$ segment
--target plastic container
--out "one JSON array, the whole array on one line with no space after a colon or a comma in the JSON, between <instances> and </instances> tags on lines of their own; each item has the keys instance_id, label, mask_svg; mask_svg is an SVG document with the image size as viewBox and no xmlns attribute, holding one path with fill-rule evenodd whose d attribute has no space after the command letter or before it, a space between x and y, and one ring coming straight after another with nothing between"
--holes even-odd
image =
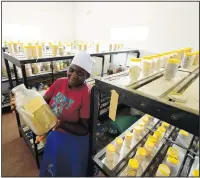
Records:
<instances>
[{"instance_id":1,"label":"plastic container","mask_svg":"<svg viewBox=\"0 0 200 178\"><path fill-rule=\"evenodd\" d=\"M139 141L140 140L142 135L141 131L141 127L140 126L136 126L133 128L133 132L135 140Z\"/></svg>"},{"instance_id":2,"label":"plastic container","mask_svg":"<svg viewBox=\"0 0 200 178\"><path fill-rule=\"evenodd\" d=\"M84 51L87 51L87 44L84 44Z\"/></svg>"},{"instance_id":3,"label":"plastic container","mask_svg":"<svg viewBox=\"0 0 200 178\"><path fill-rule=\"evenodd\" d=\"M195 170L193 170L192 173L192 177L199 177L199 170L197 169Z\"/></svg>"},{"instance_id":4,"label":"plastic container","mask_svg":"<svg viewBox=\"0 0 200 178\"><path fill-rule=\"evenodd\" d=\"M158 141L156 137L152 135L150 135L147 139L147 141L150 141L154 143L155 147L157 146L157 141Z\"/></svg>"},{"instance_id":5,"label":"plastic container","mask_svg":"<svg viewBox=\"0 0 200 178\"><path fill-rule=\"evenodd\" d=\"M36 74L40 74L41 70L41 66L40 63L34 63L33 66L33 73Z\"/></svg>"},{"instance_id":6,"label":"plastic container","mask_svg":"<svg viewBox=\"0 0 200 178\"><path fill-rule=\"evenodd\" d=\"M106 149L106 161L113 161L114 160L115 152L116 150L114 145L113 144L109 144Z\"/></svg>"},{"instance_id":7,"label":"plastic container","mask_svg":"<svg viewBox=\"0 0 200 178\"><path fill-rule=\"evenodd\" d=\"M60 70L63 70L64 69L64 65L63 61L61 61L59 62L60 66Z\"/></svg>"},{"instance_id":8,"label":"plastic container","mask_svg":"<svg viewBox=\"0 0 200 178\"><path fill-rule=\"evenodd\" d=\"M14 50L13 49L13 43L12 42L8 42L7 44L8 48L8 52L11 54L13 54Z\"/></svg>"},{"instance_id":9,"label":"plastic container","mask_svg":"<svg viewBox=\"0 0 200 178\"><path fill-rule=\"evenodd\" d=\"M160 164L156 173L156 177L166 177L170 176L170 170L168 166L164 164Z\"/></svg>"},{"instance_id":10,"label":"plastic container","mask_svg":"<svg viewBox=\"0 0 200 178\"><path fill-rule=\"evenodd\" d=\"M109 47L109 51L112 51L112 44L110 44Z\"/></svg>"},{"instance_id":11,"label":"plastic container","mask_svg":"<svg viewBox=\"0 0 200 178\"><path fill-rule=\"evenodd\" d=\"M171 176L176 176L178 164L179 164L179 159L176 157L171 156L167 156L166 163L166 164L169 168L171 171Z\"/></svg>"},{"instance_id":12,"label":"plastic container","mask_svg":"<svg viewBox=\"0 0 200 178\"><path fill-rule=\"evenodd\" d=\"M115 141L116 152L120 153L118 152L120 152L123 145L123 139L119 137L117 137Z\"/></svg>"},{"instance_id":13,"label":"plastic container","mask_svg":"<svg viewBox=\"0 0 200 178\"><path fill-rule=\"evenodd\" d=\"M20 52L24 52L24 43L20 42L19 47L20 45Z\"/></svg>"},{"instance_id":14,"label":"plastic container","mask_svg":"<svg viewBox=\"0 0 200 178\"><path fill-rule=\"evenodd\" d=\"M99 50L99 44L96 44L96 51L98 54Z\"/></svg>"},{"instance_id":15,"label":"plastic container","mask_svg":"<svg viewBox=\"0 0 200 178\"><path fill-rule=\"evenodd\" d=\"M127 176L137 176L137 174L139 166L139 162L135 159L129 159L128 165L127 168Z\"/></svg>"},{"instance_id":16,"label":"plastic container","mask_svg":"<svg viewBox=\"0 0 200 178\"><path fill-rule=\"evenodd\" d=\"M142 121L144 122L146 128L148 126L149 122L150 121L148 116L146 115L142 117Z\"/></svg>"},{"instance_id":17,"label":"plastic container","mask_svg":"<svg viewBox=\"0 0 200 178\"><path fill-rule=\"evenodd\" d=\"M166 122L162 122L162 125L161 126L166 128L167 130L170 126L170 124Z\"/></svg>"},{"instance_id":18,"label":"plastic container","mask_svg":"<svg viewBox=\"0 0 200 178\"><path fill-rule=\"evenodd\" d=\"M43 55L43 47L38 45L37 47L36 45L37 57L41 58Z\"/></svg>"},{"instance_id":19,"label":"plastic container","mask_svg":"<svg viewBox=\"0 0 200 178\"><path fill-rule=\"evenodd\" d=\"M169 147L167 152L167 156L171 156L174 157L179 158L179 151L174 147Z\"/></svg>"},{"instance_id":20,"label":"plastic container","mask_svg":"<svg viewBox=\"0 0 200 178\"><path fill-rule=\"evenodd\" d=\"M82 50L82 45L80 43L78 46L79 51L80 50Z\"/></svg>"},{"instance_id":21,"label":"plastic container","mask_svg":"<svg viewBox=\"0 0 200 178\"><path fill-rule=\"evenodd\" d=\"M152 67L154 70L154 72L156 72L160 71L161 67L161 62L162 64L161 60L160 55L156 54L158 55L153 55L152 58Z\"/></svg>"},{"instance_id":22,"label":"plastic container","mask_svg":"<svg viewBox=\"0 0 200 178\"><path fill-rule=\"evenodd\" d=\"M32 69L30 64L25 64L26 75L27 77L32 76Z\"/></svg>"},{"instance_id":23,"label":"plastic container","mask_svg":"<svg viewBox=\"0 0 200 178\"><path fill-rule=\"evenodd\" d=\"M136 80L140 77L141 67L141 59L139 58L131 58L131 64L129 70L129 75L132 80Z\"/></svg>"},{"instance_id":24,"label":"plastic container","mask_svg":"<svg viewBox=\"0 0 200 178\"><path fill-rule=\"evenodd\" d=\"M130 147L132 143L133 134L131 132L127 132L125 135L125 145L128 147Z\"/></svg>"},{"instance_id":25,"label":"plastic container","mask_svg":"<svg viewBox=\"0 0 200 178\"><path fill-rule=\"evenodd\" d=\"M14 42L13 45L13 50L15 54L16 52L16 55L19 51L18 47L18 43L16 42Z\"/></svg>"},{"instance_id":26,"label":"plastic container","mask_svg":"<svg viewBox=\"0 0 200 178\"><path fill-rule=\"evenodd\" d=\"M157 130L161 133L161 137L163 138L166 132L166 128L162 126L159 126Z\"/></svg>"},{"instance_id":27,"label":"plastic container","mask_svg":"<svg viewBox=\"0 0 200 178\"><path fill-rule=\"evenodd\" d=\"M138 125L141 129L141 135L144 135L145 127L145 123L143 121L139 121Z\"/></svg>"},{"instance_id":28,"label":"plastic container","mask_svg":"<svg viewBox=\"0 0 200 178\"><path fill-rule=\"evenodd\" d=\"M168 59L167 65L166 65L164 73L164 78L167 80L171 80L175 78L177 73L180 62L180 60L176 59Z\"/></svg>"},{"instance_id":29,"label":"plastic container","mask_svg":"<svg viewBox=\"0 0 200 178\"><path fill-rule=\"evenodd\" d=\"M51 45L52 56L57 56L58 48L56 45Z\"/></svg>"},{"instance_id":30,"label":"plastic container","mask_svg":"<svg viewBox=\"0 0 200 178\"><path fill-rule=\"evenodd\" d=\"M60 63L59 62L55 62L54 64L54 68L55 72L61 71L60 70Z\"/></svg>"},{"instance_id":31,"label":"plastic container","mask_svg":"<svg viewBox=\"0 0 200 178\"><path fill-rule=\"evenodd\" d=\"M158 143L160 142L162 138L162 134L157 130L156 130L153 135L153 137L155 137L156 138Z\"/></svg>"},{"instance_id":32,"label":"plastic container","mask_svg":"<svg viewBox=\"0 0 200 178\"><path fill-rule=\"evenodd\" d=\"M37 53L36 46L32 46L32 56L33 58L37 58Z\"/></svg>"},{"instance_id":33,"label":"plastic container","mask_svg":"<svg viewBox=\"0 0 200 178\"><path fill-rule=\"evenodd\" d=\"M151 156L155 145L151 140L147 140L145 143L145 146L144 146L146 150L147 154L147 156Z\"/></svg>"},{"instance_id":34,"label":"plastic container","mask_svg":"<svg viewBox=\"0 0 200 178\"><path fill-rule=\"evenodd\" d=\"M189 145L190 140L189 137L189 133L183 130L180 130L178 135L176 139L176 142L187 148Z\"/></svg>"},{"instance_id":35,"label":"plastic container","mask_svg":"<svg viewBox=\"0 0 200 178\"><path fill-rule=\"evenodd\" d=\"M60 56L63 56L64 54L64 50L63 46L59 46L58 48L58 52Z\"/></svg>"},{"instance_id":36,"label":"plastic container","mask_svg":"<svg viewBox=\"0 0 200 178\"><path fill-rule=\"evenodd\" d=\"M53 113L48 105L40 94L36 91L32 90L28 90L24 85L25 84L22 84L12 89L12 93L15 95L16 105L16 109L18 112L21 119L23 119L27 126L37 135L42 135L46 133L50 130L55 126L57 122L57 118L56 117Z\"/></svg>"},{"instance_id":37,"label":"plastic container","mask_svg":"<svg viewBox=\"0 0 200 178\"><path fill-rule=\"evenodd\" d=\"M48 63L45 63L45 70L49 72L51 71L51 66L50 62L46 62Z\"/></svg>"},{"instance_id":38,"label":"plastic container","mask_svg":"<svg viewBox=\"0 0 200 178\"><path fill-rule=\"evenodd\" d=\"M153 72L152 69L152 57L150 56L146 56L148 57L143 57L141 63L141 71L143 76L147 76L152 73L150 72Z\"/></svg>"},{"instance_id":39,"label":"plastic container","mask_svg":"<svg viewBox=\"0 0 200 178\"><path fill-rule=\"evenodd\" d=\"M27 59L31 59L32 57L32 46L24 46L24 52L25 56Z\"/></svg>"},{"instance_id":40,"label":"plastic container","mask_svg":"<svg viewBox=\"0 0 200 178\"><path fill-rule=\"evenodd\" d=\"M181 67L184 68L190 68L192 66L194 59L192 56L193 56L193 53L189 52L188 53L184 53L183 59L181 63Z\"/></svg>"},{"instance_id":41,"label":"plastic container","mask_svg":"<svg viewBox=\"0 0 200 178\"><path fill-rule=\"evenodd\" d=\"M134 160L135 158L138 162L142 163L144 161L147 154L146 149L142 147L138 147L138 148L135 155Z\"/></svg>"},{"instance_id":42,"label":"plastic container","mask_svg":"<svg viewBox=\"0 0 200 178\"><path fill-rule=\"evenodd\" d=\"M114 44L113 52L114 51L118 50L117 49L117 44Z\"/></svg>"},{"instance_id":43,"label":"plastic container","mask_svg":"<svg viewBox=\"0 0 200 178\"><path fill-rule=\"evenodd\" d=\"M192 53L194 54L193 57L194 58L193 61L193 65L198 66L199 64L199 51Z\"/></svg>"}]
</instances>

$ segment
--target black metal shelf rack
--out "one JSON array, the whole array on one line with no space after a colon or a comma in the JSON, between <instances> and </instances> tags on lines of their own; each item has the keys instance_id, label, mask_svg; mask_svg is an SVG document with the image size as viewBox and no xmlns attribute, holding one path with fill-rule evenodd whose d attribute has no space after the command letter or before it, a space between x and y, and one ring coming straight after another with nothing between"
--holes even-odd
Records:
<instances>
[{"instance_id":1,"label":"black metal shelf rack","mask_svg":"<svg viewBox=\"0 0 200 178\"><path fill-rule=\"evenodd\" d=\"M14 86L12 81L16 81L16 85L18 85L23 82L27 89L32 80L36 80L38 78L40 79L50 77L53 83L55 79L55 75L59 75L58 76L64 72L67 72L67 70L60 72L55 73L53 69L53 63L54 61L65 60L69 60L73 59L74 55L62 56L58 56L54 57L48 56L42 58L26 59L22 54L18 55L10 55L9 53L5 52L4 51L4 56L6 68L7 71L9 84L11 90ZM51 71L50 73L46 73L45 76L42 74L37 75L29 77L26 76L25 65L26 64L34 63L38 63L40 62L51 62ZM36 161L37 166L39 169L40 165L40 161L39 158L42 153L43 152L38 152L37 145L35 142L36 136L33 132L33 143L34 147L33 148L29 141L21 128L21 124L20 119L18 113L16 113L16 117L19 130L20 137L23 137L27 143L32 153L33 151ZM101 77L103 77L104 73L105 54L106 55L110 55L110 63L112 59L112 55L114 55L123 53L127 54L127 58L129 53L133 53L137 55L137 57L140 57L140 53L139 50L135 50L129 49L127 50L116 51L104 52L95 53L89 54L93 57L97 57L102 58L102 64ZM22 72L22 79L18 79L17 71L16 67L17 67L21 68ZM8 62L11 62L13 65L14 72L14 76L15 77L11 76L11 72L10 67ZM105 101L101 103L102 104L106 103L105 102ZM108 112L108 111L109 110L105 111Z\"/></svg>"}]
</instances>

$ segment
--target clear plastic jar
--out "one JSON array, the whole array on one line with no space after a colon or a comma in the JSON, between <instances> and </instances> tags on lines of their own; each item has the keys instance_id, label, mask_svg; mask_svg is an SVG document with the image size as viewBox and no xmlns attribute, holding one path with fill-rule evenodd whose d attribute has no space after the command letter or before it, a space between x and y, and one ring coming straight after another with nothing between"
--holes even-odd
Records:
<instances>
[{"instance_id":1,"label":"clear plastic jar","mask_svg":"<svg viewBox=\"0 0 200 178\"><path fill-rule=\"evenodd\" d=\"M150 57L146 56L148 57L143 57L142 60L141 67L141 71L143 76L147 76L152 73L150 72L153 72L152 69L152 57L148 56Z\"/></svg>"},{"instance_id":2,"label":"clear plastic jar","mask_svg":"<svg viewBox=\"0 0 200 178\"><path fill-rule=\"evenodd\" d=\"M58 48L56 45L51 45L52 56L57 56L57 52Z\"/></svg>"},{"instance_id":3,"label":"clear plastic jar","mask_svg":"<svg viewBox=\"0 0 200 178\"><path fill-rule=\"evenodd\" d=\"M166 132L166 128L161 126L159 126L157 130L161 133L161 137L163 138Z\"/></svg>"},{"instance_id":4,"label":"clear plastic jar","mask_svg":"<svg viewBox=\"0 0 200 178\"><path fill-rule=\"evenodd\" d=\"M38 57L37 56L36 46L32 46L32 57L34 58Z\"/></svg>"},{"instance_id":5,"label":"clear plastic jar","mask_svg":"<svg viewBox=\"0 0 200 178\"><path fill-rule=\"evenodd\" d=\"M148 126L149 122L149 118L146 114L142 119L143 123L144 121L145 127Z\"/></svg>"},{"instance_id":6,"label":"clear plastic jar","mask_svg":"<svg viewBox=\"0 0 200 178\"><path fill-rule=\"evenodd\" d=\"M150 140L148 140L145 142L145 146L144 146L146 150L147 154L147 156L151 156L154 149L155 144Z\"/></svg>"},{"instance_id":7,"label":"clear plastic jar","mask_svg":"<svg viewBox=\"0 0 200 178\"><path fill-rule=\"evenodd\" d=\"M99 44L96 44L96 52L99 52Z\"/></svg>"},{"instance_id":8,"label":"clear plastic jar","mask_svg":"<svg viewBox=\"0 0 200 178\"><path fill-rule=\"evenodd\" d=\"M147 142L148 140L154 143L155 147L157 146L157 141L158 141L156 137L152 135L151 135L147 138Z\"/></svg>"},{"instance_id":9,"label":"clear plastic jar","mask_svg":"<svg viewBox=\"0 0 200 178\"><path fill-rule=\"evenodd\" d=\"M138 147L134 158L139 162L142 163L144 161L147 154L146 149L142 147Z\"/></svg>"},{"instance_id":10,"label":"clear plastic jar","mask_svg":"<svg viewBox=\"0 0 200 178\"><path fill-rule=\"evenodd\" d=\"M24 43L20 42L20 52L24 52Z\"/></svg>"},{"instance_id":11,"label":"clear plastic jar","mask_svg":"<svg viewBox=\"0 0 200 178\"><path fill-rule=\"evenodd\" d=\"M55 62L54 64L54 68L55 72L61 71L60 70L60 63L59 62Z\"/></svg>"},{"instance_id":12,"label":"clear plastic jar","mask_svg":"<svg viewBox=\"0 0 200 178\"><path fill-rule=\"evenodd\" d=\"M15 51L13 52L17 54L19 51L18 47L18 43L16 42L13 43L13 50Z\"/></svg>"},{"instance_id":13,"label":"clear plastic jar","mask_svg":"<svg viewBox=\"0 0 200 178\"><path fill-rule=\"evenodd\" d=\"M184 130L180 130L176 140L176 142L184 146L184 147L188 147L189 145L190 140L189 137L189 133Z\"/></svg>"},{"instance_id":14,"label":"clear plastic jar","mask_svg":"<svg viewBox=\"0 0 200 178\"><path fill-rule=\"evenodd\" d=\"M87 46L89 45L85 44L84 45L84 51L87 51Z\"/></svg>"},{"instance_id":15,"label":"clear plastic jar","mask_svg":"<svg viewBox=\"0 0 200 178\"><path fill-rule=\"evenodd\" d=\"M177 54L176 57L178 59L181 61L182 60L182 56L183 54L181 49L179 50L178 50L173 51Z\"/></svg>"},{"instance_id":16,"label":"clear plastic jar","mask_svg":"<svg viewBox=\"0 0 200 178\"><path fill-rule=\"evenodd\" d=\"M24 52L25 56L27 59L31 59L32 57L32 46L24 46Z\"/></svg>"},{"instance_id":17,"label":"clear plastic jar","mask_svg":"<svg viewBox=\"0 0 200 178\"><path fill-rule=\"evenodd\" d=\"M168 166L171 171L171 175L174 176L176 175L174 174L176 174L179 162L179 159L176 157L171 156L167 156L166 165Z\"/></svg>"},{"instance_id":18,"label":"clear plastic jar","mask_svg":"<svg viewBox=\"0 0 200 178\"><path fill-rule=\"evenodd\" d=\"M43 55L43 50L42 46L36 46L37 53L37 57L41 58Z\"/></svg>"},{"instance_id":19,"label":"clear plastic jar","mask_svg":"<svg viewBox=\"0 0 200 178\"><path fill-rule=\"evenodd\" d=\"M48 63L45 63L45 70L49 72L51 71L51 66L50 62L46 62Z\"/></svg>"},{"instance_id":20,"label":"clear plastic jar","mask_svg":"<svg viewBox=\"0 0 200 178\"><path fill-rule=\"evenodd\" d=\"M8 52L11 54L13 54L13 50L14 52L13 47L13 43L12 42L8 42L7 44L8 48Z\"/></svg>"},{"instance_id":21,"label":"clear plastic jar","mask_svg":"<svg viewBox=\"0 0 200 178\"><path fill-rule=\"evenodd\" d=\"M142 121L141 120L138 124L138 125L141 129L141 134L144 135L145 125L146 124Z\"/></svg>"},{"instance_id":22,"label":"clear plastic jar","mask_svg":"<svg viewBox=\"0 0 200 178\"><path fill-rule=\"evenodd\" d=\"M139 166L139 162L135 159L130 159L128 163L127 172L127 176L137 176L137 174Z\"/></svg>"},{"instance_id":23,"label":"clear plastic jar","mask_svg":"<svg viewBox=\"0 0 200 178\"><path fill-rule=\"evenodd\" d=\"M110 44L109 47L109 51L112 51L112 44Z\"/></svg>"},{"instance_id":24,"label":"clear plastic jar","mask_svg":"<svg viewBox=\"0 0 200 178\"><path fill-rule=\"evenodd\" d=\"M116 51L117 49L117 44L114 44L114 48L113 51Z\"/></svg>"},{"instance_id":25,"label":"clear plastic jar","mask_svg":"<svg viewBox=\"0 0 200 178\"><path fill-rule=\"evenodd\" d=\"M132 80L136 80L140 77L141 67L141 59L139 58L131 58L130 62L131 60L131 62L129 70L129 75Z\"/></svg>"},{"instance_id":26,"label":"clear plastic jar","mask_svg":"<svg viewBox=\"0 0 200 178\"><path fill-rule=\"evenodd\" d=\"M164 164L160 164L156 173L156 177L166 177L170 176L170 170L168 166Z\"/></svg>"},{"instance_id":27,"label":"clear plastic jar","mask_svg":"<svg viewBox=\"0 0 200 178\"><path fill-rule=\"evenodd\" d=\"M82 45L80 43L78 46L79 51L80 50L82 50Z\"/></svg>"},{"instance_id":28,"label":"clear plastic jar","mask_svg":"<svg viewBox=\"0 0 200 178\"><path fill-rule=\"evenodd\" d=\"M59 46L58 48L58 52L60 56L63 56L64 54L64 50L63 46Z\"/></svg>"},{"instance_id":29,"label":"clear plastic jar","mask_svg":"<svg viewBox=\"0 0 200 178\"><path fill-rule=\"evenodd\" d=\"M192 54L194 54L193 57L194 57L193 61L193 65L198 66L199 64L199 51L197 51Z\"/></svg>"},{"instance_id":30,"label":"clear plastic jar","mask_svg":"<svg viewBox=\"0 0 200 178\"><path fill-rule=\"evenodd\" d=\"M183 57L183 59L181 63L181 67L184 68L190 68L192 66L194 58L192 58L193 54L194 53L189 52L187 53L185 53Z\"/></svg>"},{"instance_id":31,"label":"clear plastic jar","mask_svg":"<svg viewBox=\"0 0 200 178\"><path fill-rule=\"evenodd\" d=\"M115 146L113 144L109 144L106 149L106 160L109 161L113 161L114 160L115 152Z\"/></svg>"},{"instance_id":32,"label":"clear plastic jar","mask_svg":"<svg viewBox=\"0 0 200 178\"><path fill-rule=\"evenodd\" d=\"M127 132L125 135L125 143L127 147L130 147L132 143L133 134L131 132Z\"/></svg>"},{"instance_id":33,"label":"clear plastic jar","mask_svg":"<svg viewBox=\"0 0 200 178\"><path fill-rule=\"evenodd\" d=\"M151 56L153 57L153 63L155 66L154 65L155 72L156 72L160 71L162 63L161 59L162 61L162 58L159 58L162 56L158 54L156 55Z\"/></svg>"},{"instance_id":34,"label":"clear plastic jar","mask_svg":"<svg viewBox=\"0 0 200 178\"><path fill-rule=\"evenodd\" d=\"M64 66L63 61L58 62L60 63L60 70L63 70L64 68Z\"/></svg>"},{"instance_id":35,"label":"clear plastic jar","mask_svg":"<svg viewBox=\"0 0 200 178\"><path fill-rule=\"evenodd\" d=\"M167 156L170 156L179 158L179 151L174 147L169 147L167 152Z\"/></svg>"},{"instance_id":36,"label":"clear plastic jar","mask_svg":"<svg viewBox=\"0 0 200 178\"><path fill-rule=\"evenodd\" d=\"M34 63L33 66L33 73L36 74L40 74L40 72L41 68L40 63Z\"/></svg>"},{"instance_id":37,"label":"clear plastic jar","mask_svg":"<svg viewBox=\"0 0 200 178\"><path fill-rule=\"evenodd\" d=\"M133 132L135 140L139 141L140 140L142 135L141 132L141 127L140 126L136 126L133 128Z\"/></svg>"},{"instance_id":38,"label":"clear plastic jar","mask_svg":"<svg viewBox=\"0 0 200 178\"><path fill-rule=\"evenodd\" d=\"M166 122L162 122L162 125L161 126L166 128L167 130L170 126L170 124Z\"/></svg>"},{"instance_id":39,"label":"clear plastic jar","mask_svg":"<svg viewBox=\"0 0 200 178\"><path fill-rule=\"evenodd\" d=\"M30 64L25 64L26 75L27 77L32 76L32 69Z\"/></svg>"},{"instance_id":40,"label":"clear plastic jar","mask_svg":"<svg viewBox=\"0 0 200 178\"><path fill-rule=\"evenodd\" d=\"M159 143L162 137L161 138L162 134L157 130L156 130L153 135L157 140L158 144Z\"/></svg>"},{"instance_id":41,"label":"clear plastic jar","mask_svg":"<svg viewBox=\"0 0 200 178\"><path fill-rule=\"evenodd\" d=\"M175 78L177 73L180 62L180 60L176 59L168 59L167 65L166 65L164 73L164 78L167 80L171 80Z\"/></svg>"},{"instance_id":42,"label":"clear plastic jar","mask_svg":"<svg viewBox=\"0 0 200 178\"><path fill-rule=\"evenodd\" d=\"M123 139L119 137L117 137L115 141L115 145L116 151L117 152L119 153L122 147L123 143Z\"/></svg>"}]
</instances>

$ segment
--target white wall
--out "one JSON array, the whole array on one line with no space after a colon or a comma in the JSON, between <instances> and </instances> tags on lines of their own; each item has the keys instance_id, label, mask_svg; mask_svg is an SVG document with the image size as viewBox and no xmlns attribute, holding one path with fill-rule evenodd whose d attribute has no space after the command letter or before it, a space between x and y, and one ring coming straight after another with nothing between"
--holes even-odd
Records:
<instances>
[{"instance_id":1,"label":"white wall","mask_svg":"<svg viewBox=\"0 0 200 178\"><path fill-rule=\"evenodd\" d=\"M69 2L2 2L2 35L4 40L42 40L47 41L62 40L64 41L73 40L75 35L74 24L74 11L75 3ZM7 24L12 25L14 24L15 26L11 28L11 30L5 28ZM14 30L15 27L19 30L21 30L17 33L15 33ZM25 32L21 32L26 28L28 28ZM31 29L34 29L32 33ZM27 36L26 34L27 30L28 31Z\"/></svg>"}]
</instances>

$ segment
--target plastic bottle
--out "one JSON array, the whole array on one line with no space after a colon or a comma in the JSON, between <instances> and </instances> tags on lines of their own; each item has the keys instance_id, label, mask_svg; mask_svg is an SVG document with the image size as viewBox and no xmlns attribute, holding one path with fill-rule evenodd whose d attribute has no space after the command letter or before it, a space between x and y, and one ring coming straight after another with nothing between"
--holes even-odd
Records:
<instances>
[{"instance_id":1,"label":"plastic bottle","mask_svg":"<svg viewBox=\"0 0 200 178\"><path fill-rule=\"evenodd\" d=\"M141 135L144 135L145 127L145 123L142 121L141 120L138 124L141 129Z\"/></svg>"},{"instance_id":2,"label":"plastic bottle","mask_svg":"<svg viewBox=\"0 0 200 178\"><path fill-rule=\"evenodd\" d=\"M166 80L171 80L175 78L177 73L180 62L180 60L176 59L168 59L167 64L165 68L164 77Z\"/></svg>"},{"instance_id":3,"label":"plastic bottle","mask_svg":"<svg viewBox=\"0 0 200 178\"><path fill-rule=\"evenodd\" d=\"M151 56L147 56L142 58L141 67L141 71L143 76L147 76L152 73L150 72L153 72L152 69L152 57Z\"/></svg>"},{"instance_id":4,"label":"plastic bottle","mask_svg":"<svg viewBox=\"0 0 200 178\"><path fill-rule=\"evenodd\" d=\"M134 158L135 159L139 162L142 163L144 161L147 154L146 149L142 147L138 147Z\"/></svg>"},{"instance_id":5,"label":"plastic bottle","mask_svg":"<svg viewBox=\"0 0 200 178\"><path fill-rule=\"evenodd\" d=\"M193 58L194 56L193 64L194 66L198 66L199 64L199 51L197 51L192 54L194 54Z\"/></svg>"},{"instance_id":6,"label":"plastic bottle","mask_svg":"<svg viewBox=\"0 0 200 178\"><path fill-rule=\"evenodd\" d=\"M137 176L137 174L139 166L139 162L135 159L130 159L128 163L127 172L127 176Z\"/></svg>"},{"instance_id":7,"label":"plastic bottle","mask_svg":"<svg viewBox=\"0 0 200 178\"><path fill-rule=\"evenodd\" d=\"M144 146L146 150L147 154L147 156L151 156L155 145L151 140L147 140L145 143L145 146Z\"/></svg>"},{"instance_id":8,"label":"plastic bottle","mask_svg":"<svg viewBox=\"0 0 200 178\"><path fill-rule=\"evenodd\" d=\"M58 52L60 56L63 56L64 54L64 50L63 46L59 46L58 48Z\"/></svg>"},{"instance_id":9,"label":"plastic bottle","mask_svg":"<svg viewBox=\"0 0 200 178\"><path fill-rule=\"evenodd\" d=\"M162 125L161 126L166 128L167 130L169 128L170 124L166 122L162 122Z\"/></svg>"},{"instance_id":10,"label":"plastic bottle","mask_svg":"<svg viewBox=\"0 0 200 178\"><path fill-rule=\"evenodd\" d=\"M58 48L56 45L51 45L52 56L57 56L57 52Z\"/></svg>"},{"instance_id":11,"label":"plastic bottle","mask_svg":"<svg viewBox=\"0 0 200 178\"><path fill-rule=\"evenodd\" d=\"M132 143L133 134L131 132L127 132L125 135L125 143L127 147L130 147Z\"/></svg>"},{"instance_id":12,"label":"plastic bottle","mask_svg":"<svg viewBox=\"0 0 200 178\"><path fill-rule=\"evenodd\" d=\"M33 58L37 58L37 53L36 46L32 46L32 56Z\"/></svg>"},{"instance_id":13,"label":"plastic bottle","mask_svg":"<svg viewBox=\"0 0 200 178\"><path fill-rule=\"evenodd\" d=\"M32 46L24 46L24 53L26 58L28 59L32 58Z\"/></svg>"},{"instance_id":14,"label":"plastic bottle","mask_svg":"<svg viewBox=\"0 0 200 178\"><path fill-rule=\"evenodd\" d=\"M109 51L112 51L112 44L110 44L109 47Z\"/></svg>"},{"instance_id":15,"label":"plastic bottle","mask_svg":"<svg viewBox=\"0 0 200 178\"><path fill-rule=\"evenodd\" d=\"M176 157L171 156L167 156L166 165L170 168L171 172L171 176L176 176L178 164L179 164L179 159Z\"/></svg>"},{"instance_id":16,"label":"plastic bottle","mask_svg":"<svg viewBox=\"0 0 200 178\"><path fill-rule=\"evenodd\" d=\"M16 55L19 51L18 47L18 43L17 42L13 42L13 48L15 54L16 52Z\"/></svg>"},{"instance_id":17,"label":"plastic bottle","mask_svg":"<svg viewBox=\"0 0 200 178\"><path fill-rule=\"evenodd\" d=\"M194 59L192 56L193 56L193 53L192 52L188 52L184 54L183 59L181 63L181 67L183 68L187 68L187 69L191 67L193 63Z\"/></svg>"},{"instance_id":18,"label":"plastic bottle","mask_svg":"<svg viewBox=\"0 0 200 178\"><path fill-rule=\"evenodd\" d=\"M166 177L170 176L170 170L168 166L164 164L160 164L156 173L156 176L159 177Z\"/></svg>"},{"instance_id":19,"label":"plastic bottle","mask_svg":"<svg viewBox=\"0 0 200 178\"><path fill-rule=\"evenodd\" d=\"M190 140L189 139L189 133L183 130L180 130L176 140L177 143L182 145L183 146L187 148L189 145Z\"/></svg>"},{"instance_id":20,"label":"plastic bottle","mask_svg":"<svg viewBox=\"0 0 200 178\"><path fill-rule=\"evenodd\" d=\"M119 137L117 137L115 142L116 152L118 152L119 153L122 147L123 143L123 139Z\"/></svg>"},{"instance_id":21,"label":"plastic bottle","mask_svg":"<svg viewBox=\"0 0 200 178\"><path fill-rule=\"evenodd\" d=\"M40 63L34 63L33 66L33 73L36 74L40 74L41 70Z\"/></svg>"},{"instance_id":22,"label":"plastic bottle","mask_svg":"<svg viewBox=\"0 0 200 178\"><path fill-rule=\"evenodd\" d=\"M179 151L174 147L169 147L167 152L167 156L171 156L174 157L179 158Z\"/></svg>"},{"instance_id":23,"label":"plastic bottle","mask_svg":"<svg viewBox=\"0 0 200 178\"><path fill-rule=\"evenodd\" d=\"M27 77L32 76L32 72L31 65L29 64L25 64L26 75Z\"/></svg>"},{"instance_id":24,"label":"plastic bottle","mask_svg":"<svg viewBox=\"0 0 200 178\"><path fill-rule=\"evenodd\" d=\"M132 80L136 80L140 77L141 67L141 59L139 58L131 58L130 60L131 62L129 70L129 75Z\"/></svg>"},{"instance_id":25,"label":"plastic bottle","mask_svg":"<svg viewBox=\"0 0 200 178\"><path fill-rule=\"evenodd\" d=\"M43 50L42 46L38 46L40 45L36 46L37 56L37 57L41 58L43 55Z\"/></svg>"},{"instance_id":26,"label":"plastic bottle","mask_svg":"<svg viewBox=\"0 0 200 178\"><path fill-rule=\"evenodd\" d=\"M157 130L156 130L153 135L157 140L157 141L159 145L160 140L161 142L162 134Z\"/></svg>"},{"instance_id":27,"label":"plastic bottle","mask_svg":"<svg viewBox=\"0 0 200 178\"><path fill-rule=\"evenodd\" d=\"M13 54L14 50L13 49L13 43L11 42L9 42L7 43L8 47L8 52L11 54Z\"/></svg>"},{"instance_id":28,"label":"plastic bottle","mask_svg":"<svg viewBox=\"0 0 200 178\"><path fill-rule=\"evenodd\" d=\"M166 132L166 128L161 126L159 126L157 130L161 133L161 137L163 138Z\"/></svg>"},{"instance_id":29,"label":"plastic bottle","mask_svg":"<svg viewBox=\"0 0 200 178\"><path fill-rule=\"evenodd\" d=\"M114 160L115 152L115 146L113 144L109 144L107 147L106 154L106 160L109 161L113 161Z\"/></svg>"},{"instance_id":30,"label":"plastic bottle","mask_svg":"<svg viewBox=\"0 0 200 178\"><path fill-rule=\"evenodd\" d=\"M142 135L141 131L141 127L140 126L136 126L133 128L133 132L135 140L139 141L140 140Z\"/></svg>"}]
</instances>

